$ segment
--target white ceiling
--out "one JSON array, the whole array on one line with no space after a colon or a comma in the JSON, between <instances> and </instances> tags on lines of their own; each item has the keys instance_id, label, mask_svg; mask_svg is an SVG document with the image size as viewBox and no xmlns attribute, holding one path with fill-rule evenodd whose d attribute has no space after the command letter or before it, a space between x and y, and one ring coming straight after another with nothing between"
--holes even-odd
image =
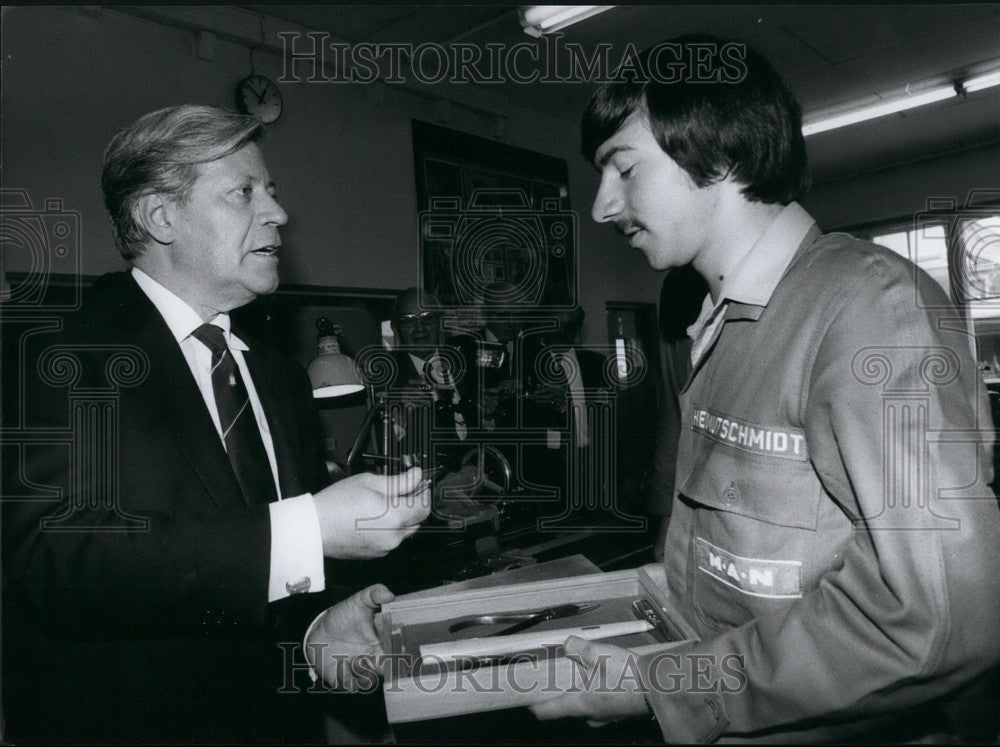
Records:
<instances>
[{"instance_id":1,"label":"white ceiling","mask_svg":"<svg viewBox=\"0 0 1000 747\"><path fill-rule=\"evenodd\" d=\"M590 51L599 43L612 44L611 60L618 61L629 42L639 49L679 34L697 32L747 41L767 56L787 80L806 112L886 93L933 79L953 80L1000 58L1000 3L979 4L859 5L624 5L568 28L560 41L578 43ZM817 136L807 139L814 180L823 181L1000 141L1000 88L995 88ZM255 13L317 31L346 42L475 43L538 43L522 32L515 5L258 5L242 7ZM509 83L480 85L484 95L499 95L512 104L576 123L594 86L587 83Z\"/></svg>"}]
</instances>

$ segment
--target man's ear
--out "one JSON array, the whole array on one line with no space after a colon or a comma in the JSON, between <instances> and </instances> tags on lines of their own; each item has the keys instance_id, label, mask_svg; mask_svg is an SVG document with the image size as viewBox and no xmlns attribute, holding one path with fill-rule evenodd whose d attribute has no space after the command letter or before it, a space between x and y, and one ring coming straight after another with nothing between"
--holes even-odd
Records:
<instances>
[{"instance_id":1,"label":"man's ear","mask_svg":"<svg viewBox=\"0 0 1000 747\"><path fill-rule=\"evenodd\" d=\"M139 198L135 210L135 219L159 244L170 244L175 240L174 232L172 203L162 195L154 193L145 195Z\"/></svg>"}]
</instances>

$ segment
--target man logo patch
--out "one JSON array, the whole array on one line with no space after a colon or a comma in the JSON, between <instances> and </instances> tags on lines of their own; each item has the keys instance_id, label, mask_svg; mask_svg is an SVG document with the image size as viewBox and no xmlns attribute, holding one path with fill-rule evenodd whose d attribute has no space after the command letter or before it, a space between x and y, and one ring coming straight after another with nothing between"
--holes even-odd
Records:
<instances>
[{"instance_id":1,"label":"man logo patch","mask_svg":"<svg viewBox=\"0 0 1000 747\"><path fill-rule=\"evenodd\" d=\"M731 553L708 542L700 537L695 537L696 562L698 570L711 576L716 580L745 594L769 598L797 598L802 596L800 588L801 561L774 560L742 557Z\"/></svg>"},{"instance_id":2,"label":"man logo patch","mask_svg":"<svg viewBox=\"0 0 1000 747\"><path fill-rule=\"evenodd\" d=\"M693 408L691 427L694 431L720 443L745 451L801 461L808 460L808 453L803 429L784 427L772 427L751 423L726 415L719 415L700 407Z\"/></svg>"}]
</instances>

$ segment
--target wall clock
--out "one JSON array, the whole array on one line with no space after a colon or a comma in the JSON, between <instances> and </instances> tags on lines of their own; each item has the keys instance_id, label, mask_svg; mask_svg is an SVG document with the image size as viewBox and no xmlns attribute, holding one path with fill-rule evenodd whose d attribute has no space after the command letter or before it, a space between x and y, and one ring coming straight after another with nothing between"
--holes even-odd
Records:
<instances>
[{"instance_id":1,"label":"wall clock","mask_svg":"<svg viewBox=\"0 0 1000 747\"><path fill-rule=\"evenodd\" d=\"M266 77L258 74L251 74L239 83L237 89L237 104L242 112L257 117L263 124L270 124L278 119L282 111L282 97L275 83Z\"/></svg>"}]
</instances>

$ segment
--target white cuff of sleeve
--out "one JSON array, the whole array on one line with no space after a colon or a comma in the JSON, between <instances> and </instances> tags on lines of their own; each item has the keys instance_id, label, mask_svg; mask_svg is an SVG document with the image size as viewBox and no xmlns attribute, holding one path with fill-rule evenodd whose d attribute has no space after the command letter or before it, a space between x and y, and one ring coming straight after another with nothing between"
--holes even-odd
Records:
<instances>
[{"instance_id":1,"label":"white cuff of sleeve","mask_svg":"<svg viewBox=\"0 0 1000 747\"><path fill-rule=\"evenodd\" d=\"M325 589L322 539L318 516L312 495L306 494L269 504L271 527L271 545L268 602L280 600L294 593L317 592Z\"/></svg>"}]
</instances>

